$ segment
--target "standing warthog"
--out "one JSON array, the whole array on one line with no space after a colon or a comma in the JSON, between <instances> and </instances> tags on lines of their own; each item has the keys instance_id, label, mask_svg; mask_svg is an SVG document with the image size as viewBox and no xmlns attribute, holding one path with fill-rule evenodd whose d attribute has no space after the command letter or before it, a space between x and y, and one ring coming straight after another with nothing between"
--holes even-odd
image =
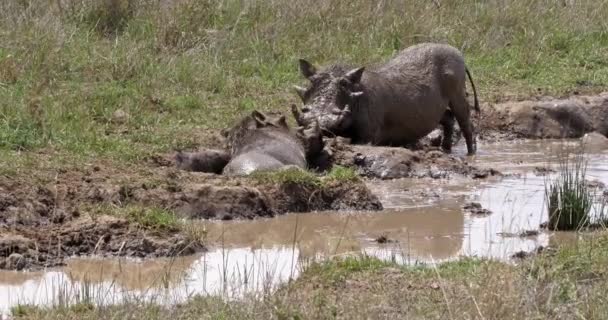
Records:
<instances>
[{"instance_id":1,"label":"standing warthog","mask_svg":"<svg viewBox=\"0 0 608 320\"><path fill-rule=\"evenodd\" d=\"M215 172L219 171L227 175L247 175L257 170L275 170L293 166L306 169L309 161L320 154L324 146L320 127L316 121L312 122L307 127L289 128L284 115L270 116L254 110L250 115L245 117L231 129L222 131L222 135L226 138L227 151L207 150L191 154L178 153L176 157L176 163L179 168L195 171Z\"/></svg>"},{"instance_id":2,"label":"standing warthog","mask_svg":"<svg viewBox=\"0 0 608 320\"><path fill-rule=\"evenodd\" d=\"M467 74L471 82L475 99L475 110L480 111L475 88L461 52L450 46L442 44L423 43L407 48L385 64L374 70L367 70L363 67L351 69L338 65L330 66L319 72L313 65L305 60L299 60L301 73L311 82L310 88L294 87L304 104L301 111L292 105L292 111L299 125L305 125L314 120L318 121L322 129L333 134L350 137L354 143L370 143L376 145L404 146L415 142L429 133L439 125L443 125L444 133L442 147L449 152L452 145L453 125L455 116L465 138L469 155L477 152L470 116L470 106L466 98L465 86Z\"/></svg>"}]
</instances>

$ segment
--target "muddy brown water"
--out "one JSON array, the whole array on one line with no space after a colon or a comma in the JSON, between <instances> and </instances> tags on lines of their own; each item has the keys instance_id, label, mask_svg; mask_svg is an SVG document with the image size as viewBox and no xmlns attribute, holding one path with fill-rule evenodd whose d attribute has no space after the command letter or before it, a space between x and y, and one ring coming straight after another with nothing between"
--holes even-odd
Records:
<instances>
[{"instance_id":1,"label":"muddy brown water","mask_svg":"<svg viewBox=\"0 0 608 320\"><path fill-rule=\"evenodd\" d=\"M474 180L454 176L449 179L404 179L388 181L370 181L369 186L380 198L386 209L380 212L324 212L285 215L274 218L249 221L201 222L207 229L207 240L210 245L209 252L198 256L140 261L128 259L71 259L66 267L38 272L0 271L0 310L5 313L18 304L54 305L88 300L102 305L116 303L130 298L149 300L159 303L174 303L184 301L196 294L209 294L233 297L248 293L263 293L299 274L307 262L338 255L364 254L405 264L434 263L456 259L465 256L488 257L508 261L515 252L528 252L561 238L554 233L541 232L536 235L521 237L522 231L539 231L539 224L547 219L544 201L545 182L548 176L539 174L537 167L555 167L561 150L577 147L576 141L511 141L479 146L479 154L471 161L478 166L496 169L508 175L481 180ZM608 185L608 149L588 150L588 179L600 181ZM477 216L466 212L461 207L472 200L493 213L486 216ZM460 146L454 151L464 157L465 150Z\"/></svg>"}]
</instances>

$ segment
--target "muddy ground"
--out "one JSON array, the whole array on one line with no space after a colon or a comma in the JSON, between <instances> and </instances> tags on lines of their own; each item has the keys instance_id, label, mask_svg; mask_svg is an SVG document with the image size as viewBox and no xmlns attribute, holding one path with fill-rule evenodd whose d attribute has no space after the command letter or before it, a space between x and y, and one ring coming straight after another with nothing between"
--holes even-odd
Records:
<instances>
[{"instance_id":1,"label":"muddy ground","mask_svg":"<svg viewBox=\"0 0 608 320\"><path fill-rule=\"evenodd\" d=\"M176 169L171 154L163 154L128 168L117 168L114 164L101 162L82 167L33 170L8 176L0 176L0 269L33 269L61 265L67 257L88 255L146 257L185 255L206 250L198 235L180 225L150 225L124 214L133 208L159 208L169 210L184 219L249 219L293 212L303 212L315 210L380 210L383 206L362 181L317 179L311 182L249 178L229 178L214 174L188 172ZM593 143L606 143L602 138L608 134L608 92L594 97L575 97L564 100L541 99L483 106L481 116L476 123L480 141L490 142L526 138L578 138L589 132L597 132ZM477 179L500 174L496 170L471 166L465 157L446 154L433 145L432 136L410 149L350 145L346 139L337 138L328 140L325 157L320 160L320 170L327 169L334 164L355 168L361 176L374 179L415 178L449 178L456 175ZM40 152L39 157L53 158L53 154Z\"/></svg>"},{"instance_id":2,"label":"muddy ground","mask_svg":"<svg viewBox=\"0 0 608 320\"><path fill-rule=\"evenodd\" d=\"M481 117L476 124L479 132L479 140L488 142L505 140L522 139L579 138L590 132L596 132L604 136L608 136L608 91L594 96L582 96L576 95L569 98L557 99L550 97L538 97L533 100L500 103L492 105L486 105L482 107Z\"/></svg>"},{"instance_id":3,"label":"muddy ground","mask_svg":"<svg viewBox=\"0 0 608 320\"><path fill-rule=\"evenodd\" d=\"M255 178L228 178L219 175L187 172L176 169L171 162L159 157L148 161L139 168L118 168L101 163L80 168L37 171L33 170L22 176L0 176L0 269L32 269L61 265L67 257L87 255L145 257L188 255L205 249L195 231L189 230L178 223L165 224L139 218L132 213L151 214L150 207L174 212L180 219L230 219L268 217L289 212L302 212L316 210L381 210L382 206L377 197L370 192L362 181L340 181L320 178L301 182ZM53 157L41 152L40 157Z\"/></svg>"}]
</instances>

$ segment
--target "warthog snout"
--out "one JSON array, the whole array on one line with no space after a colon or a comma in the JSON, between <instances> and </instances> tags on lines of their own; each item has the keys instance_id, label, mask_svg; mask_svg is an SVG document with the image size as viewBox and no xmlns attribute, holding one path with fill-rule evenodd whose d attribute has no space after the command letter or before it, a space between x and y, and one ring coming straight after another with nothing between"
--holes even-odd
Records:
<instances>
[{"instance_id":1,"label":"warthog snout","mask_svg":"<svg viewBox=\"0 0 608 320\"><path fill-rule=\"evenodd\" d=\"M293 116L300 127L301 126L308 126L315 122L317 122L320 128L324 131L332 134L336 134L345 130L349 127L352 121L350 108L347 104L343 109L337 107L333 108L328 112L320 112L305 106L300 109L295 105L291 106Z\"/></svg>"}]
</instances>

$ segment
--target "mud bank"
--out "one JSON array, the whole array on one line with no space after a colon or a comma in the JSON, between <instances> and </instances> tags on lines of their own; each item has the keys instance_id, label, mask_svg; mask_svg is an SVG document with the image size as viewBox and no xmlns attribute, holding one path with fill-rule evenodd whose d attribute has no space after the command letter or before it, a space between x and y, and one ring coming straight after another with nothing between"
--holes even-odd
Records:
<instances>
[{"instance_id":1,"label":"mud bank","mask_svg":"<svg viewBox=\"0 0 608 320\"><path fill-rule=\"evenodd\" d=\"M594 96L575 96L564 99L557 99L550 97L541 97L534 100L501 103L483 106L481 113L481 118L477 125L480 130L480 139L491 141L518 139L581 138L585 133L596 132L608 137L608 91Z\"/></svg>"},{"instance_id":2,"label":"mud bank","mask_svg":"<svg viewBox=\"0 0 608 320\"><path fill-rule=\"evenodd\" d=\"M385 147L365 145L350 145L346 139L340 138L334 138L327 142L326 157L320 167L327 168L334 164L347 167L355 168L360 175L369 178L385 179L412 178L425 178L442 179L449 178L454 175L459 175L475 179L484 178L501 174L498 171L490 168L482 168L469 164L466 158L452 154L447 154L437 147L433 147L430 141L426 141L410 149L399 147Z\"/></svg>"},{"instance_id":3,"label":"mud bank","mask_svg":"<svg viewBox=\"0 0 608 320\"><path fill-rule=\"evenodd\" d=\"M170 162L160 166L156 160L156 164L139 168L118 168L102 164L70 169L33 171L27 176L0 176L0 269L33 269L62 265L65 259L74 256L96 255L104 256L154 257L187 255L206 250L199 235L184 226L183 219L228 219L268 217L289 212L300 212L316 210L381 210L382 206L378 198L369 191L361 180L342 181L317 178L301 181L255 178L230 179L219 175L184 172L171 167Z\"/></svg>"}]
</instances>

